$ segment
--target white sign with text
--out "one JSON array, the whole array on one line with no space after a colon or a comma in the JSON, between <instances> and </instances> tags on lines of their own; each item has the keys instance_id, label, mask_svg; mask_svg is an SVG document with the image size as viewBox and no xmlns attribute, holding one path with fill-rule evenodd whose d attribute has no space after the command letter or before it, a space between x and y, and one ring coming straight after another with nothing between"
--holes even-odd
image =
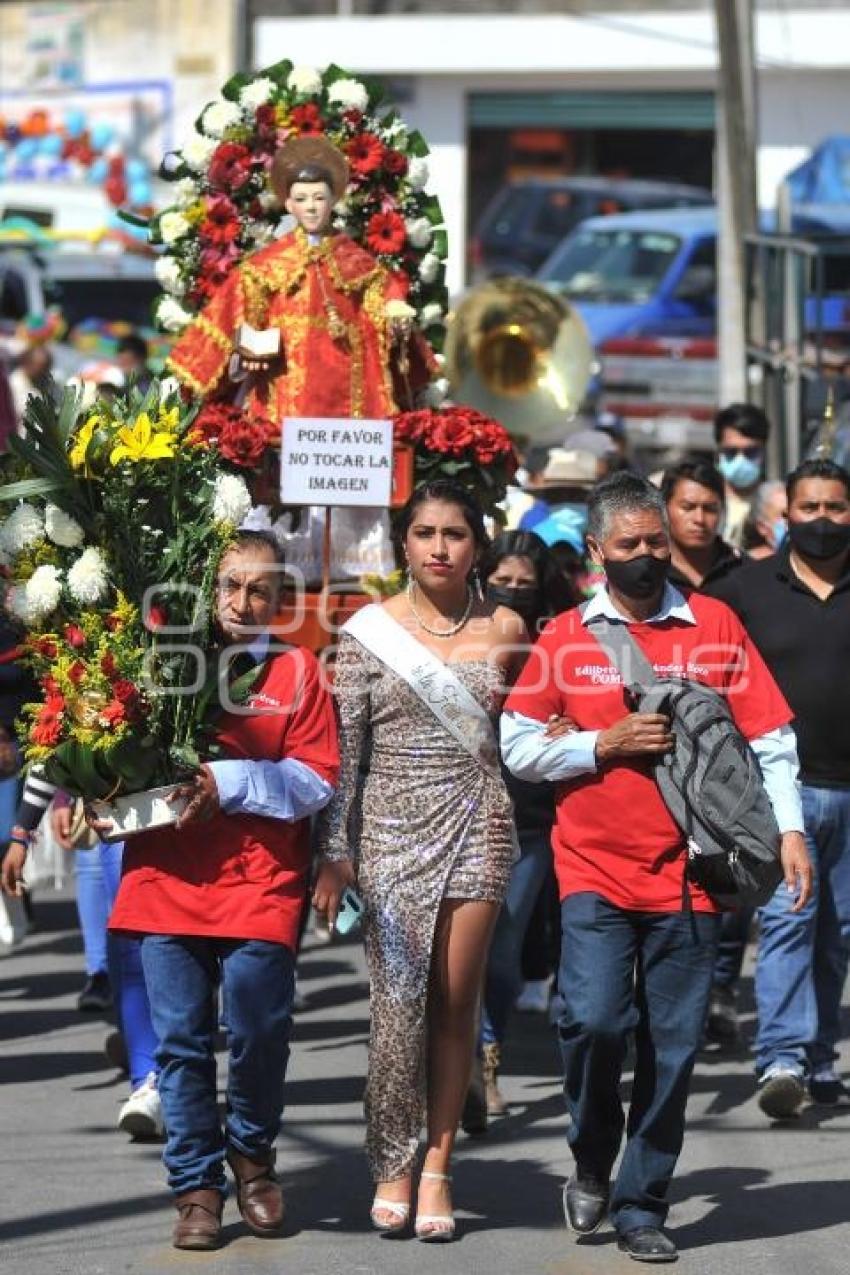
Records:
<instances>
[{"instance_id":1,"label":"white sign with text","mask_svg":"<svg viewBox=\"0 0 850 1275\"><path fill-rule=\"evenodd\" d=\"M282 427L281 463L281 503L294 505L386 507L390 506L393 468L393 430L391 421L348 418L285 418Z\"/></svg>"}]
</instances>

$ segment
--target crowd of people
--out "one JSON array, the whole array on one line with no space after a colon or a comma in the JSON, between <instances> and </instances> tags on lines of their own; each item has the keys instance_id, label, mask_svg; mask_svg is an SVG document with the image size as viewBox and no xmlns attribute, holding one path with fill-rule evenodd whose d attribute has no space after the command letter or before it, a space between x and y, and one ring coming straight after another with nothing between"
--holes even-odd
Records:
<instances>
[{"instance_id":1,"label":"crowd of people","mask_svg":"<svg viewBox=\"0 0 850 1275\"><path fill-rule=\"evenodd\" d=\"M403 592L360 608L341 631L330 685L313 654L275 643L282 553L269 532L243 530L221 560L217 598L218 629L259 671L247 712L224 717L218 731L226 760L208 761L181 793L187 804L175 826L107 846L43 780L30 775L1 871L5 891L19 893L30 836L47 809L61 844L91 836L76 852L87 978L79 1008L102 1010L114 999L119 1031L109 1048L123 1052L132 1090L119 1121L132 1136L165 1136L164 1159L177 1210L174 1246L202 1250L219 1246L228 1165L245 1225L259 1236L280 1232L285 1204L275 1170L300 938L309 904L332 926L349 907L360 907L370 980L370 1040L365 1096L367 1158L375 1189L370 1219L379 1233L444 1243L454 1237L451 1160L458 1125L477 1133L506 1111L499 1062L523 979L523 949L532 916L555 917L557 982L550 1013L564 1068L565 1134L575 1163L564 1190L565 1221L577 1237L593 1233L609 1217L622 1250L637 1261L675 1261L676 1244L665 1228L670 1184L682 1145L690 1074L706 1036L724 1045L739 1041L737 992L747 942L757 924L755 1085L766 1118L793 1119L804 1102L850 1103L850 1091L837 1070L841 1001L850 950L850 714L841 667L850 614L850 473L829 459L806 460L782 483L763 481L768 421L756 407L733 404L715 418L716 457L680 461L652 480L632 472L615 422L570 436L559 448L530 449L508 508L508 529L491 540L475 498L457 481L442 478L416 490L395 524L406 582ZM718 692L757 766L776 832L782 879L763 907L723 911L693 864L694 848L664 802L654 772L677 745L670 711L645 711L615 651L630 643L652 676L690 680ZM215 1038L220 1022L228 1028L227 1106L223 1125L216 1105ZM627 1118L619 1089L630 1039L635 1079Z\"/></svg>"}]
</instances>

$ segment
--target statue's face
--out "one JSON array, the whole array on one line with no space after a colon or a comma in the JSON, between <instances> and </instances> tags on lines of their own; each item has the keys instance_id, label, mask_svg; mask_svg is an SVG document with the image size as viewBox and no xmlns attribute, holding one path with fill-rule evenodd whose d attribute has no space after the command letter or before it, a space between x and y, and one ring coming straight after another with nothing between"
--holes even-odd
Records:
<instances>
[{"instance_id":1,"label":"statue's face","mask_svg":"<svg viewBox=\"0 0 850 1275\"><path fill-rule=\"evenodd\" d=\"M313 234L321 234L329 227L334 204L332 193L328 185L324 182L296 181L291 187L284 207L291 214L306 233Z\"/></svg>"}]
</instances>

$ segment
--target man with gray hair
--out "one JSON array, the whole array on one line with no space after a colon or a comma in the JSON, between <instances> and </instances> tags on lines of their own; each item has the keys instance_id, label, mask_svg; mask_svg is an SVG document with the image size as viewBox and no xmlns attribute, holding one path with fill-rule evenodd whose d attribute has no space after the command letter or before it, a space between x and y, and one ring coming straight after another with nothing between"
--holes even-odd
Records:
<instances>
[{"instance_id":1,"label":"man with gray hair","mask_svg":"<svg viewBox=\"0 0 850 1275\"><path fill-rule=\"evenodd\" d=\"M663 499L651 483L623 472L599 484L589 497L587 538L593 561L605 571L607 585L585 607L561 614L544 630L504 708L501 744L506 765L519 778L558 784L553 845L561 901L563 938L559 985L564 1006L558 1024L564 1064L569 1141L577 1166L563 1193L567 1223L578 1235L592 1234L609 1212L623 1250L636 1261L675 1261L677 1248L662 1230L667 1211L667 1191L682 1144L688 1085L706 1014L720 921L717 906L686 874L686 839L670 815L653 777L653 763L674 746L666 716L631 711L628 688L594 629L595 619L623 625L659 676L699 681L726 694L735 724L756 750L780 829L786 885L797 892L796 908L804 904L810 884L796 781L797 760L790 710L742 625L726 605L695 592L687 600L668 581L670 542ZM628 1038L635 1032L636 1060L626 1145L615 1183L609 1182L626 1124L618 1090ZM576 728L563 734L563 718Z\"/></svg>"}]
</instances>

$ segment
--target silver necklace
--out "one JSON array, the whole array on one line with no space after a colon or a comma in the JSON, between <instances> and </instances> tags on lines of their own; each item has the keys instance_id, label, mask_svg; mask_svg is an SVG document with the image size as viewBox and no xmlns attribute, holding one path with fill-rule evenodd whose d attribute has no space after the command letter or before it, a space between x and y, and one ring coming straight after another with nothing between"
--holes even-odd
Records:
<instances>
[{"instance_id":1,"label":"silver necklace","mask_svg":"<svg viewBox=\"0 0 850 1275\"><path fill-rule=\"evenodd\" d=\"M411 611L419 626L428 634L440 638L450 638L459 632L469 620L474 601L473 589L467 584L467 602L464 612L459 621L447 629L442 630L431 627L423 619L417 610L413 600L414 590L414 583L412 578L408 580L406 592L408 603Z\"/></svg>"}]
</instances>

